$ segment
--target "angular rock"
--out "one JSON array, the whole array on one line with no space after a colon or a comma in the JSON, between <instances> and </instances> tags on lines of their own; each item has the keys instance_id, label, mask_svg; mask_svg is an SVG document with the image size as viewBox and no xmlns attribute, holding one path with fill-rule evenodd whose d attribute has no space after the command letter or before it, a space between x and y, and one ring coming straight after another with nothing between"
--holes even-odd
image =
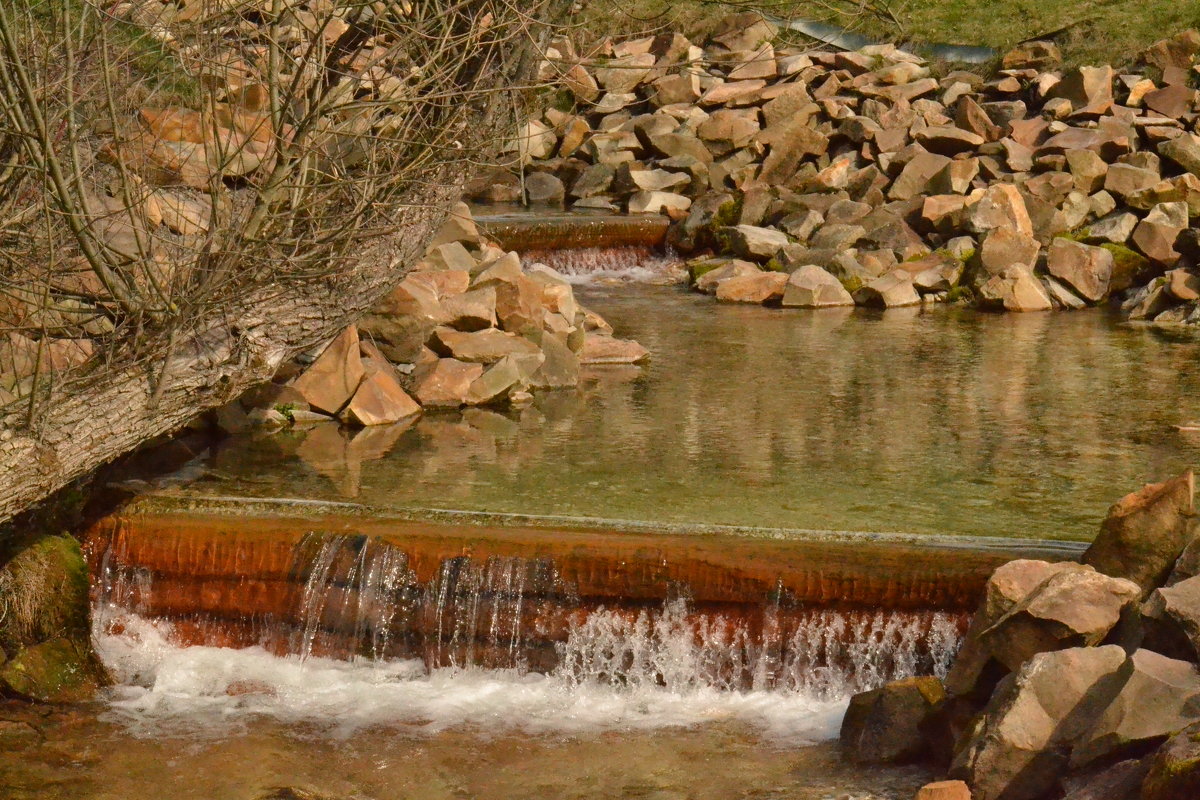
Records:
<instances>
[{"instance_id":1,"label":"angular rock","mask_svg":"<svg viewBox=\"0 0 1200 800\"><path fill-rule=\"evenodd\" d=\"M429 346L441 357L450 357L469 363L492 364L509 355L533 355L540 351L538 346L529 340L518 335L493 328L485 329L474 332L463 332L443 327L435 330Z\"/></svg>"},{"instance_id":2,"label":"angular rock","mask_svg":"<svg viewBox=\"0 0 1200 800\"><path fill-rule=\"evenodd\" d=\"M977 279L986 280L1000 275L1013 266L1018 266L1032 271L1041 248L1037 241L1031 235L1023 234L1010 227L1001 227L993 230L983 238L979 253L981 272Z\"/></svg>"},{"instance_id":3,"label":"angular rock","mask_svg":"<svg viewBox=\"0 0 1200 800\"><path fill-rule=\"evenodd\" d=\"M749 225L739 225L721 229L719 235L726 249L741 258L754 261L765 262L769 260L782 248L790 242L787 235L777 230Z\"/></svg>"},{"instance_id":4,"label":"angular rock","mask_svg":"<svg viewBox=\"0 0 1200 800\"><path fill-rule=\"evenodd\" d=\"M1158 150L1160 155L1172 161L1193 175L1200 177L1200 135L1186 134L1176 138L1167 140L1159 145Z\"/></svg>"},{"instance_id":5,"label":"angular rock","mask_svg":"<svg viewBox=\"0 0 1200 800\"><path fill-rule=\"evenodd\" d=\"M995 659L1010 671L1016 671L1026 661L1038 653L1075 647L1097 645L1118 624L1124 611L1139 599L1140 591L1136 584L1121 578L1114 578L1088 569L1063 570L1051 575L980 635L980 640Z\"/></svg>"},{"instance_id":6,"label":"angular rock","mask_svg":"<svg viewBox=\"0 0 1200 800\"><path fill-rule=\"evenodd\" d=\"M421 408L403 389L395 376L395 370L389 366L387 370L370 368L342 414L343 420L353 425L368 426L396 423L421 413Z\"/></svg>"},{"instance_id":7,"label":"angular rock","mask_svg":"<svg viewBox=\"0 0 1200 800\"><path fill-rule=\"evenodd\" d=\"M1200 720L1200 669L1193 663L1169 658L1145 649L1138 649L1128 660L1121 671L1123 680L1120 690L1075 747L1071 757L1071 766L1078 767L1102 758L1106 759L1139 754L1150 746L1163 742L1174 733Z\"/></svg>"},{"instance_id":8,"label":"angular rock","mask_svg":"<svg viewBox=\"0 0 1200 800\"><path fill-rule=\"evenodd\" d=\"M618 339L610 335L600 334L589 334L585 339L583 349L579 356L582 364L592 365L603 364L634 364L645 360L649 354L648 350L635 341Z\"/></svg>"},{"instance_id":9,"label":"angular rock","mask_svg":"<svg viewBox=\"0 0 1200 800\"><path fill-rule=\"evenodd\" d=\"M1094 303L1098 302L1106 297L1113 270L1113 255L1105 249L1058 238L1050 246L1047 259L1047 268L1050 274L1063 281L1084 299Z\"/></svg>"},{"instance_id":10,"label":"angular rock","mask_svg":"<svg viewBox=\"0 0 1200 800\"><path fill-rule=\"evenodd\" d=\"M896 178L888 192L888 197L895 200L908 200L927 193L931 180L950 163L950 159L943 155L925 152L921 152L909 161Z\"/></svg>"},{"instance_id":11,"label":"angular rock","mask_svg":"<svg viewBox=\"0 0 1200 800\"><path fill-rule=\"evenodd\" d=\"M717 283L716 296L718 300L728 302L763 303L779 300L783 295L789 277L786 273L778 272L761 271L754 273L726 278Z\"/></svg>"},{"instance_id":12,"label":"angular rock","mask_svg":"<svg viewBox=\"0 0 1200 800\"><path fill-rule=\"evenodd\" d=\"M978 294L981 303L988 308L1002 308L1008 311L1042 311L1051 309L1052 305L1046 290L1027 267L1014 265L987 280L979 287Z\"/></svg>"},{"instance_id":13,"label":"angular rock","mask_svg":"<svg viewBox=\"0 0 1200 800\"><path fill-rule=\"evenodd\" d=\"M715 294L719 282L732 277L755 274L760 271L759 267L752 263L740 259L720 258L689 262L689 268L691 269L696 289L707 294Z\"/></svg>"},{"instance_id":14,"label":"angular rock","mask_svg":"<svg viewBox=\"0 0 1200 800\"><path fill-rule=\"evenodd\" d=\"M837 278L827 271L816 265L805 265L791 273L785 286L782 301L783 307L812 308L854 306L854 299Z\"/></svg>"},{"instance_id":15,"label":"angular rock","mask_svg":"<svg viewBox=\"0 0 1200 800\"><path fill-rule=\"evenodd\" d=\"M844 750L852 760L862 763L900 763L918 760L925 755L926 744L921 733L921 724L944 698L945 693L940 681L934 677L919 677L893 681L878 689L858 694L852 697L843 719L840 731L840 741Z\"/></svg>"},{"instance_id":16,"label":"angular rock","mask_svg":"<svg viewBox=\"0 0 1200 800\"><path fill-rule=\"evenodd\" d=\"M468 364L452 358L440 358L424 369L414 372L414 386L413 393L422 407L458 407L466 403L472 383L483 374L485 367L481 364Z\"/></svg>"},{"instance_id":17,"label":"angular rock","mask_svg":"<svg viewBox=\"0 0 1200 800\"><path fill-rule=\"evenodd\" d=\"M1076 648L1040 654L1029 660L1019 672L1003 680L986 708L984 719L962 747L950 769L950 775L965 780L972 788L976 800L1035 800L1051 791L1067 767L1070 744L1087 734L1119 689L1121 682L1119 672L1126 659L1125 651L1116 645L1091 648Z\"/></svg>"},{"instance_id":18,"label":"angular rock","mask_svg":"<svg viewBox=\"0 0 1200 800\"><path fill-rule=\"evenodd\" d=\"M1142 606L1142 618L1146 631L1143 645L1157 652L1174 657L1196 661L1200 660L1200 577L1191 577L1155 590Z\"/></svg>"},{"instance_id":19,"label":"angular rock","mask_svg":"<svg viewBox=\"0 0 1200 800\"><path fill-rule=\"evenodd\" d=\"M1161 584L1184 549L1195 536L1193 517L1194 478L1190 470L1179 477L1157 484L1151 484L1123 498L1111 507L1098 535L1084 555L1082 561L1103 573L1132 580L1147 594Z\"/></svg>"},{"instance_id":20,"label":"angular rock","mask_svg":"<svg viewBox=\"0 0 1200 800\"><path fill-rule=\"evenodd\" d=\"M965 782L957 780L941 781L926 784L918 790L915 800L972 800L972 796L969 788Z\"/></svg>"},{"instance_id":21,"label":"angular rock","mask_svg":"<svg viewBox=\"0 0 1200 800\"><path fill-rule=\"evenodd\" d=\"M1155 753L1150 762L1148 772L1141 786L1141 800L1176 800L1200 797L1200 724L1193 724L1175 734Z\"/></svg>"},{"instance_id":22,"label":"angular rock","mask_svg":"<svg viewBox=\"0 0 1200 800\"><path fill-rule=\"evenodd\" d=\"M533 376L542 365L544 358L540 350L532 354L515 354L507 355L485 369L483 373L471 382L464 397L466 405L481 405L506 400L511 393L524 390L528 387Z\"/></svg>"},{"instance_id":23,"label":"angular rock","mask_svg":"<svg viewBox=\"0 0 1200 800\"><path fill-rule=\"evenodd\" d=\"M921 300L908 273L902 270L896 270L871 281L853 293L853 299L859 305L889 308L920 304Z\"/></svg>"},{"instance_id":24,"label":"angular rock","mask_svg":"<svg viewBox=\"0 0 1200 800\"><path fill-rule=\"evenodd\" d=\"M1024 200L1017 187L1010 184L993 184L984 193L980 201L969 208L967 219L967 228L972 233L981 234L1000 228L1010 228L1029 237L1034 234L1032 222Z\"/></svg>"},{"instance_id":25,"label":"angular rock","mask_svg":"<svg viewBox=\"0 0 1200 800\"><path fill-rule=\"evenodd\" d=\"M595 79L606 92L618 94L630 93L645 80L656 61L655 55L648 53L641 53L615 58L595 70Z\"/></svg>"},{"instance_id":26,"label":"angular rock","mask_svg":"<svg viewBox=\"0 0 1200 800\"><path fill-rule=\"evenodd\" d=\"M292 385L303 396L312 409L331 415L336 416L349 401L356 391L365 373L360 354L360 348L357 328L351 325L330 342L317 358Z\"/></svg>"},{"instance_id":27,"label":"angular rock","mask_svg":"<svg viewBox=\"0 0 1200 800\"><path fill-rule=\"evenodd\" d=\"M1162 180L1158 172L1119 163L1110 166L1107 171L1104 186L1105 190L1119 197L1127 197L1156 185Z\"/></svg>"}]
</instances>

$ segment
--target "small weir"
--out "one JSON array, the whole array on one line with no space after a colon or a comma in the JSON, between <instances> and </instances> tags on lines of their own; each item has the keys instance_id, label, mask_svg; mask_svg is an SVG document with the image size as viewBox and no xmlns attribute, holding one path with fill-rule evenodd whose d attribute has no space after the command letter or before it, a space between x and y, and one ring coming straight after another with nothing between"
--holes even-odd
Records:
<instances>
[{"instance_id":1,"label":"small weir","mask_svg":"<svg viewBox=\"0 0 1200 800\"><path fill-rule=\"evenodd\" d=\"M863 539L821 538L736 530L602 530L589 525L529 520L424 520L347 506L211 500L185 503L152 496L95 526L86 544L94 574L97 639L124 680L155 694L165 663L222 652L223 666L205 679L209 696L280 692L277 670L358 671L374 680L403 666L404 680L426 681L448 669L483 680L544 676L561 700L607 691L621 697L664 692L679 702L700 692L740 697L763 694L838 706L851 694L901 676L945 673L985 577L996 564L1017 554L1068 557L1071 551L974 547ZM264 674L247 685L245 675Z\"/></svg>"},{"instance_id":2,"label":"small weir","mask_svg":"<svg viewBox=\"0 0 1200 800\"><path fill-rule=\"evenodd\" d=\"M607 278L655 283L678 282L682 277L680 260L665 243L670 220L661 215L632 216L612 214L552 213L511 210L499 213L490 208L476 210L475 220L479 230L506 250L518 250L527 264L541 263L551 267L568 277L591 280Z\"/></svg>"}]
</instances>

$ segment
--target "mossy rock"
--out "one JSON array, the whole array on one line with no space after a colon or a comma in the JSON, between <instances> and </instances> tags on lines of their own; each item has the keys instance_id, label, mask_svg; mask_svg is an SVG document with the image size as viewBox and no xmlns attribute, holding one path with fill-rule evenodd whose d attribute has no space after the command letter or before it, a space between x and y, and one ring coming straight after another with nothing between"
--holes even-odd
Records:
<instances>
[{"instance_id":1,"label":"mossy rock","mask_svg":"<svg viewBox=\"0 0 1200 800\"><path fill-rule=\"evenodd\" d=\"M1143 283L1150 278L1152 270L1151 262L1146 257L1124 245L1112 243L1105 243L1100 246L1113 255L1113 269L1110 284L1110 292L1114 293L1123 291L1134 285Z\"/></svg>"},{"instance_id":2,"label":"mossy rock","mask_svg":"<svg viewBox=\"0 0 1200 800\"><path fill-rule=\"evenodd\" d=\"M973 290L968 286L961 283L952 287L947 294L946 303L952 303L973 304L975 300L975 296Z\"/></svg>"},{"instance_id":3,"label":"mossy rock","mask_svg":"<svg viewBox=\"0 0 1200 800\"><path fill-rule=\"evenodd\" d=\"M88 614L89 594L88 570L78 541L69 535L40 536L17 551L0 569L0 644L11 653L20 648L60 637L86 640L89 632Z\"/></svg>"},{"instance_id":4,"label":"mossy rock","mask_svg":"<svg viewBox=\"0 0 1200 800\"><path fill-rule=\"evenodd\" d=\"M723 257L706 257L689 260L686 265L688 270L690 282L693 286L704 275L729 263L730 259Z\"/></svg>"},{"instance_id":5,"label":"mossy rock","mask_svg":"<svg viewBox=\"0 0 1200 800\"><path fill-rule=\"evenodd\" d=\"M63 636L19 650L0 670L0 686L8 692L30 700L60 703L86 702L92 699L103 682L103 670L86 644Z\"/></svg>"},{"instance_id":6,"label":"mossy rock","mask_svg":"<svg viewBox=\"0 0 1200 800\"><path fill-rule=\"evenodd\" d=\"M852 275L840 277L839 280L848 293L853 294L863 287L864 283L860 277Z\"/></svg>"},{"instance_id":7,"label":"mossy rock","mask_svg":"<svg viewBox=\"0 0 1200 800\"><path fill-rule=\"evenodd\" d=\"M1193 724L1167 741L1154 756L1147 776L1143 784L1141 797L1145 800L1177 800L1181 798L1200 798L1200 725Z\"/></svg>"}]
</instances>

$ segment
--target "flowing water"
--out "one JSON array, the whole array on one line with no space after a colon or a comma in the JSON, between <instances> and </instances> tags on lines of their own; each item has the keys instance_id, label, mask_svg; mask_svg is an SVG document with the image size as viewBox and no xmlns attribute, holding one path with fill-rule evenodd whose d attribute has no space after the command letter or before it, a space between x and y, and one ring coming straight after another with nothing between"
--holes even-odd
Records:
<instances>
[{"instance_id":1,"label":"flowing water","mask_svg":"<svg viewBox=\"0 0 1200 800\"><path fill-rule=\"evenodd\" d=\"M97 709L42 713L0 704L0 735L16 758L0 758L0 795L16 798L722 798L906 798L930 775L919 769L864 769L846 764L831 743L849 694L900 676L945 673L983 575L1024 540L1031 555L1071 556L1040 540L1084 540L1119 494L1192 465L1200 442L1173 427L1192 418L1200 341L1118 323L1105 312L991 316L952 309L806 312L722 306L674 287L628 282L666 273L669 262L606 247L555 255L558 266L584 283L582 299L654 354L647 366L590 368L580 391L546 393L520 412L479 409L425 416L413 424L348 433L334 425L230 440L184 469L163 510L137 509L90 537L97 646L118 682ZM303 516L304 504L244 498L300 498L321 511Z\"/></svg>"}]
</instances>

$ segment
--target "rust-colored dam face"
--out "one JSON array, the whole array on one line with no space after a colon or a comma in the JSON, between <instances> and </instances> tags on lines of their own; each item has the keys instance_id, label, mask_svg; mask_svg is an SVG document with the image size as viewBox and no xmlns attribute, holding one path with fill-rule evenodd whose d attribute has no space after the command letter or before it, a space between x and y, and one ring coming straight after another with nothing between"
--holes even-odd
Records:
<instances>
[{"instance_id":1,"label":"rust-colored dam face","mask_svg":"<svg viewBox=\"0 0 1200 800\"><path fill-rule=\"evenodd\" d=\"M498 213L491 209L474 217L479 230L506 250L549 252L559 250L575 250L587 248L642 248L650 250L664 247L670 222L667 217L660 215L615 215L601 214L526 212Z\"/></svg>"},{"instance_id":2,"label":"rust-colored dam face","mask_svg":"<svg viewBox=\"0 0 1200 800\"><path fill-rule=\"evenodd\" d=\"M957 640L989 574L1001 562L1023 555L1069 559L1073 551L1022 544L972 548L949 542L759 532L730 529L605 529L594 524L449 516L433 520L332 505L146 498L93 526L86 542L98 606L123 608L171 624L176 643L242 647L258 645L281 654L424 658L428 665L459 664L552 670L571 654L572 635L599 624L617 639L666 622L721 651L714 659L731 685L745 685L769 654L774 669L795 671L860 658L866 647L885 674L927 667Z\"/></svg>"}]
</instances>

